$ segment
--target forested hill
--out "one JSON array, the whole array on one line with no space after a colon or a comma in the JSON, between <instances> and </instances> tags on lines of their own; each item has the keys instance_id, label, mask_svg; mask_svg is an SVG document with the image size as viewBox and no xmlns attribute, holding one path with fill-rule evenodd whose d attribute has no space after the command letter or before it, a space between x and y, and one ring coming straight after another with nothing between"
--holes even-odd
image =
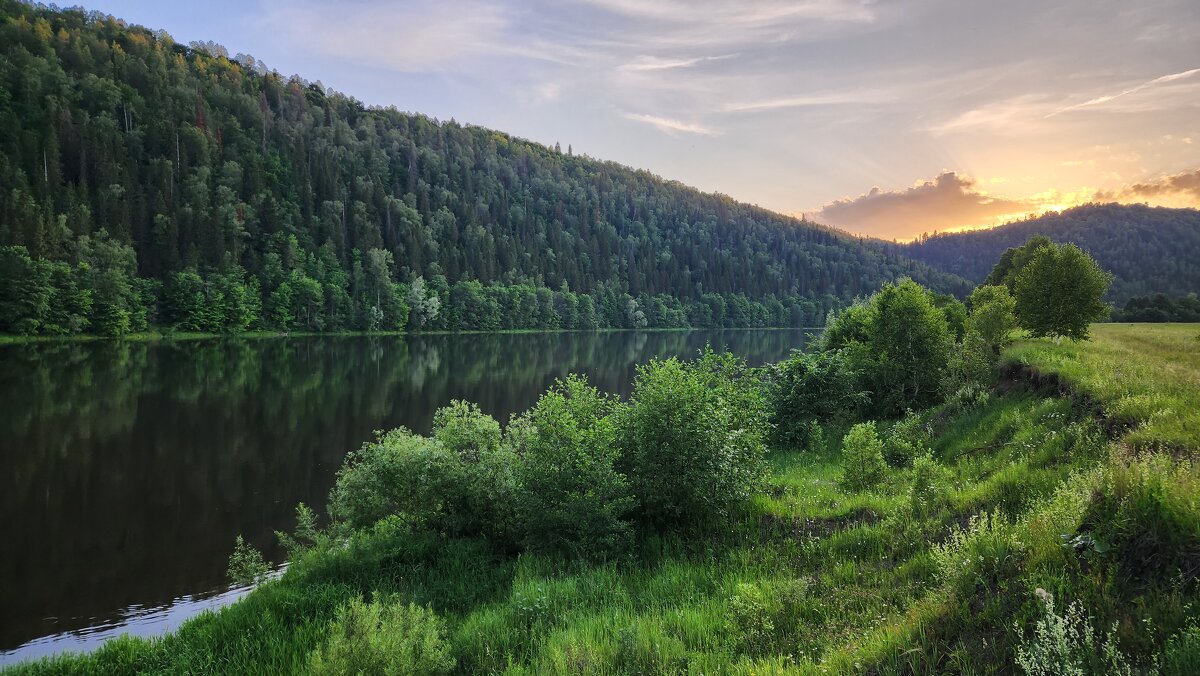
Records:
<instances>
[{"instance_id":1,"label":"forested hill","mask_svg":"<svg viewBox=\"0 0 1200 676\"><path fill-rule=\"evenodd\" d=\"M1173 209L1140 205L1091 204L986 230L935 235L898 247L899 252L975 282L983 281L1005 249L1022 244L1032 236L1042 234L1059 243L1075 243L1115 276L1107 298L1120 304L1132 296L1155 294L1182 295L1200 291L1200 211L1193 209Z\"/></svg>"},{"instance_id":2,"label":"forested hill","mask_svg":"<svg viewBox=\"0 0 1200 676\"><path fill-rule=\"evenodd\" d=\"M190 328L441 328L588 327L578 314L593 306L598 326L771 325L821 322L828 309L904 275L944 292L963 293L967 282L910 260L896 250L629 169L484 129L363 104L295 76L286 78L245 56L230 58L219 45L177 44L169 36L96 13L48 8L0 0L0 247L8 246L9 269L39 269L49 285L62 278L91 293L90 308L78 309L69 327L34 318L21 330L119 332L94 316L129 317L129 329L152 323ZM53 299L74 291L49 290Z\"/></svg>"}]
</instances>

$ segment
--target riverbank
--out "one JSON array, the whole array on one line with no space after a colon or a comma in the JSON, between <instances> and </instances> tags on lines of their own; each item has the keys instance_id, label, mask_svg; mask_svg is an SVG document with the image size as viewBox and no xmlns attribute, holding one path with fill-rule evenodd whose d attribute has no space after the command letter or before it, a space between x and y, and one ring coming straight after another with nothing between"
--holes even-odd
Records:
<instances>
[{"instance_id":1,"label":"riverbank","mask_svg":"<svg viewBox=\"0 0 1200 676\"><path fill-rule=\"evenodd\" d=\"M305 670L340 607L356 596L400 598L433 608L444 622L444 640L459 673L667 672L926 673L943 672L1014 673L1021 657L1059 648L1073 656L1111 646L1107 667L1158 665L1163 674L1191 674L1200 648L1194 608L1200 605L1195 576L1181 575L1200 541L1195 497L1200 480L1191 460L1200 447L1188 437L1190 415L1165 425L1175 407L1200 398L1200 390L1187 374L1196 352L1185 338L1200 332L1195 326L1093 327L1094 342L1057 345L1045 340L1018 342L1004 359L1062 379L1066 391L1013 381L971 400L952 400L916 414L899 426L877 424L889 454L904 440L930 451L888 467L877 485L859 491L846 486L841 429L827 428L822 441L806 449L776 448L769 457L769 479L746 511L704 539L664 536L640 540L631 558L596 565L533 552L517 557L482 540L384 525L306 549L280 580L265 584L239 603L189 621L177 632L155 639L119 639L86 656L66 655L14 668L14 673L149 672L295 673ZM1060 645L1043 645L1033 628L1053 620L1065 626ZM1125 425L1113 427L1095 416L1097 403L1105 414L1127 416ZM1120 387L1108 385L1118 370Z\"/></svg>"},{"instance_id":2,"label":"riverbank","mask_svg":"<svg viewBox=\"0 0 1200 676\"><path fill-rule=\"evenodd\" d=\"M235 536L240 534L273 561L283 561L272 530L290 528L298 501L322 508L343 457L379 430L402 426L421 434L430 433L435 411L455 398L474 401L499 421L528 409L553 381L570 373L587 373L594 386L627 397L638 365L656 356L692 357L707 344L732 351L755 365L777 362L805 344L807 331L729 331L482 334L383 337L34 344L0 349L0 427L6 428L11 472L1 482L11 546L0 553L0 566L23 584L8 587L0 608L0 665L14 660L3 654L32 640L112 624L143 635L140 609L164 606L179 598L212 593L224 588L226 561Z\"/></svg>"},{"instance_id":3,"label":"riverbank","mask_svg":"<svg viewBox=\"0 0 1200 676\"><path fill-rule=\"evenodd\" d=\"M463 331L385 331L304 332L254 331L230 334L193 332L171 332L155 331L132 333L114 337L82 334L59 336L27 336L0 334L0 346L40 343L115 341L147 342L222 339L255 339L309 337L380 337L405 336L480 335L514 335L572 333L672 332L711 331L792 331L799 330L820 332L824 327L733 327L711 328L681 327L658 328L553 329L508 329L492 331L467 330Z\"/></svg>"}]
</instances>

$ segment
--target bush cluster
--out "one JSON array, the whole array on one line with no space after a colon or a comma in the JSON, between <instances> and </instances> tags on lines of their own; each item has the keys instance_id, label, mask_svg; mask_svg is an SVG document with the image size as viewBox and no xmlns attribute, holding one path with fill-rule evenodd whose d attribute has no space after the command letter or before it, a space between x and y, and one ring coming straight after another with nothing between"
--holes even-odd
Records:
<instances>
[{"instance_id":1,"label":"bush cluster","mask_svg":"<svg viewBox=\"0 0 1200 676\"><path fill-rule=\"evenodd\" d=\"M544 394L517 427L520 433L517 473L519 490L516 498L524 545L533 550L563 551L578 556L605 558L621 554L628 548L632 534L631 513L635 505L628 478L618 470L617 432L614 412L619 403L587 384L582 376L571 376Z\"/></svg>"},{"instance_id":2,"label":"bush cluster","mask_svg":"<svg viewBox=\"0 0 1200 676\"><path fill-rule=\"evenodd\" d=\"M905 417L890 427L883 451L884 458L889 466L897 468L907 467L913 464L915 458L928 453L928 446L932 440L931 436L921 417L914 414L910 411Z\"/></svg>"},{"instance_id":3,"label":"bush cluster","mask_svg":"<svg viewBox=\"0 0 1200 676\"><path fill-rule=\"evenodd\" d=\"M658 528L673 529L703 525L726 518L734 508L749 501L765 480L765 434L767 427L766 403L757 381L750 376L743 361L730 354L718 354L709 350L690 363L673 359L654 361L639 369L630 404L621 410L618 421L622 465L629 477L643 518Z\"/></svg>"},{"instance_id":4,"label":"bush cluster","mask_svg":"<svg viewBox=\"0 0 1200 676\"><path fill-rule=\"evenodd\" d=\"M855 416L869 402L869 394L862 389L863 381L848 349L834 349L807 353L798 352L790 358L767 369L767 395L769 399L773 437L780 443L802 448L815 445L813 437L822 421L836 420Z\"/></svg>"},{"instance_id":5,"label":"bush cluster","mask_svg":"<svg viewBox=\"0 0 1200 676\"><path fill-rule=\"evenodd\" d=\"M984 321L967 312L961 302L935 295L917 283L907 279L895 284L887 284L876 294L830 316L825 330L811 353L800 353L768 370L768 388L775 437L779 442L795 446L809 446L807 435L812 421L853 421L865 416L888 418L910 409L921 409L939 402L949 382L956 388L965 383L986 380L995 363L996 355L988 355L974 326ZM987 313L1002 315L1007 305L997 310L989 304ZM990 318L989 329L998 321L1003 325L1003 319Z\"/></svg>"},{"instance_id":6,"label":"bush cluster","mask_svg":"<svg viewBox=\"0 0 1200 676\"><path fill-rule=\"evenodd\" d=\"M506 429L471 403L453 402L435 414L432 436L420 436L402 428L383 433L347 457L331 493L328 511L336 527L348 532L366 528L385 518L399 519L409 527L458 534L482 534L497 544L595 559L612 559L627 554L636 532L689 531L714 526L751 500L764 479L768 418L766 400L758 381L742 360L708 350L692 361L656 360L640 368L628 403L599 392L581 376L570 376L547 391L529 411L512 419Z\"/></svg>"}]
</instances>

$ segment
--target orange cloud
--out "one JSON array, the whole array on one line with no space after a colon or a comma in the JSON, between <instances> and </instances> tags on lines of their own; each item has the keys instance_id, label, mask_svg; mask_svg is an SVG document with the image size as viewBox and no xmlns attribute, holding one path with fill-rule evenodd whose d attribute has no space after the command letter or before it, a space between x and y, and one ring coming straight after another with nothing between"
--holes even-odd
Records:
<instances>
[{"instance_id":1,"label":"orange cloud","mask_svg":"<svg viewBox=\"0 0 1200 676\"><path fill-rule=\"evenodd\" d=\"M1102 191L1095 194L1098 201L1137 201L1146 200L1171 202L1178 206L1200 206L1200 169L1166 176L1151 181L1132 184L1114 191Z\"/></svg>"},{"instance_id":2,"label":"orange cloud","mask_svg":"<svg viewBox=\"0 0 1200 676\"><path fill-rule=\"evenodd\" d=\"M877 187L858 197L839 200L826 205L815 215L818 220L860 234L890 239L908 240L924 233L991 225L1035 211L1042 210L1037 202L988 196L980 190L975 179L950 171L908 189L897 191L884 191Z\"/></svg>"},{"instance_id":3,"label":"orange cloud","mask_svg":"<svg viewBox=\"0 0 1200 676\"><path fill-rule=\"evenodd\" d=\"M1148 203L1159 206L1200 208L1200 168L1106 190L1081 189L1073 192L1062 192L1053 189L1019 198L992 196L981 190L976 179L947 171L933 179L900 191L884 191L877 187L858 197L839 200L826 205L814 215L816 219L854 233L887 239L910 240L924 233L951 231L994 226L1029 215L1059 210L1090 202ZM1003 183L1004 179L992 178L989 183Z\"/></svg>"}]
</instances>

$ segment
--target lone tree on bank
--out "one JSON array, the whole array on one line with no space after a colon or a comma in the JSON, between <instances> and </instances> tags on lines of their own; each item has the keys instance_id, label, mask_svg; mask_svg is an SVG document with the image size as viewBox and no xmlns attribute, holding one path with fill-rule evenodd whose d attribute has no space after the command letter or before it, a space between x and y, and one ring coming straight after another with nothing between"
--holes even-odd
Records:
<instances>
[{"instance_id":1,"label":"lone tree on bank","mask_svg":"<svg viewBox=\"0 0 1200 676\"><path fill-rule=\"evenodd\" d=\"M1025 264L1015 271L1014 280L1016 303L1016 314L1020 324L1036 337L1070 338L1076 340L1087 340L1090 323L1104 317L1109 307L1101 301L1111 282L1111 277L1086 253L1073 244L1060 245L1051 244L1038 246Z\"/></svg>"}]
</instances>

